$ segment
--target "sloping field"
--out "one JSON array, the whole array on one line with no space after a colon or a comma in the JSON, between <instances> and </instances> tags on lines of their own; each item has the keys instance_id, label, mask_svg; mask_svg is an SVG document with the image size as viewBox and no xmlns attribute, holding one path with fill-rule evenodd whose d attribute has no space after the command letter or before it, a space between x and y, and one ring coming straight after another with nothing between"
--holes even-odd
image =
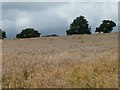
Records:
<instances>
[{"instance_id":1,"label":"sloping field","mask_svg":"<svg viewBox=\"0 0 120 90\"><path fill-rule=\"evenodd\" d=\"M3 76L2 81L2 87L7 88L26 88L24 87L31 88L41 88L46 87L44 88L55 87L69 87L90 88L117 88L118 86L118 37L117 33L111 33L111 34L89 35L84 35L53 37L44 37L27 39L3 40L3 50L2 71Z\"/></svg>"}]
</instances>

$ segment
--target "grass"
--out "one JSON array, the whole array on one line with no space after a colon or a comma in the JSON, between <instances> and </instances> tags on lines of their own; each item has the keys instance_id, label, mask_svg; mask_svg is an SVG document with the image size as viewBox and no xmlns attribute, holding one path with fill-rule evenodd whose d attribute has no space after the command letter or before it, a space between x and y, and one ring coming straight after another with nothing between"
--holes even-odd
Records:
<instances>
[{"instance_id":1,"label":"grass","mask_svg":"<svg viewBox=\"0 0 120 90\"><path fill-rule=\"evenodd\" d=\"M78 35L58 37L47 37L35 38L27 39L3 40L3 50L2 71L2 87L5 88L47 88L52 87L50 88L61 87L65 88L69 87L74 88L72 87L85 88L118 88L118 38L117 33L110 33L112 34L91 35Z\"/></svg>"}]
</instances>

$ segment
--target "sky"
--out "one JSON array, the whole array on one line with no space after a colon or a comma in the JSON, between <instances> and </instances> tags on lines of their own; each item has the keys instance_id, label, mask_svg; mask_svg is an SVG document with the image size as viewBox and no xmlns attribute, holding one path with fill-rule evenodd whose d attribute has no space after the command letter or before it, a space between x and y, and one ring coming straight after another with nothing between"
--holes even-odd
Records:
<instances>
[{"instance_id":1,"label":"sky","mask_svg":"<svg viewBox=\"0 0 120 90\"><path fill-rule=\"evenodd\" d=\"M20 33L23 29L28 28L33 28L39 31L42 35L53 34L62 35L66 35L66 30L69 29L70 25L75 18L81 15L83 15L87 20L91 28L92 33L94 33L96 27L99 27L103 20L110 20L114 21L117 25L118 27L118 4L117 0L96 0L92 0L88 2L87 0L70 0L72 1L65 0L60 2L60 0L53 0L48 2L48 0L42 0L38 2L37 0L29 0L29 2L25 0L24 1L26 2L22 2L18 0L18 2L15 2L15 0L4 0L0 5L2 8L2 18L0 18L0 27L2 27L2 29L6 31L8 39L9 38L15 38L16 34ZM116 31L118 30L117 26L115 29L114 27L114 31Z\"/></svg>"}]
</instances>

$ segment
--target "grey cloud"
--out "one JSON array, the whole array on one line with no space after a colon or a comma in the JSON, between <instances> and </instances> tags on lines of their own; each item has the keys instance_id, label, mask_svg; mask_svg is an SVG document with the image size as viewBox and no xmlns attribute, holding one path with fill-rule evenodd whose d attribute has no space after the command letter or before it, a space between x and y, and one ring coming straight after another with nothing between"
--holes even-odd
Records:
<instances>
[{"instance_id":1,"label":"grey cloud","mask_svg":"<svg viewBox=\"0 0 120 90\"><path fill-rule=\"evenodd\" d=\"M48 8L54 7L54 8L60 5L64 4L64 2L59 3L55 2L3 2L2 5L3 11L6 10L18 10L22 11L20 10L25 11L31 11L34 12L32 11L44 10Z\"/></svg>"}]
</instances>

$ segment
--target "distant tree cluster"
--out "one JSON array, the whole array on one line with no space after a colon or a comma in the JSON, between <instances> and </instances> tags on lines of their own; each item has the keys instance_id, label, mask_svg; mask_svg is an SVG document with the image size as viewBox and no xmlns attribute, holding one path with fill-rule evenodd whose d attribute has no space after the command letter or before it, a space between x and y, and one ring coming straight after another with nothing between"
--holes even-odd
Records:
<instances>
[{"instance_id":1,"label":"distant tree cluster","mask_svg":"<svg viewBox=\"0 0 120 90\"><path fill-rule=\"evenodd\" d=\"M67 31L66 29L66 33L67 35L80 34L91 34L91 28L88 23L88 22L85 18L84 16L78 16L80 17L76 17L70 25L70 27ZM110 33L116 25L116 23L111 20L104 20L103 20L101 25L100 23L100 26L96 28L95 32L102 33L100 32L106 33ZM40 37L41 33L40 33L36 30L33 28L27 28L23 30L22 29L21 33L17 34L16 37L17 38L27 38L36 37ZM1 30L0 28L0 39L8 38L6 36L6 32ZM46 35L42 37L48 37L59 36L55 34L51 34L53 35Z\"/></svg>"},{"instance_id":2,"label":"distant tree cluster","mask_svg":"<svg viewBox=\"0 0 120 90\"><path fill-rule=\"evenodd\" d=\"M24 31L23 29L21 33L16 35L17 38L25 38L38 37L40 36L40 33L36 30L33 28L26 28Z\"/></svg>"},{"instance_id":3,"label":"distant tree cluster","mask_svg":"<svg viewBox=\"0 0 120 90\"><path fill-rule=\"evenodd\" d=\"M75 19L74 20L70 26L70 29L66 31L67 36L68 35L79 34L91 34L91 29L89 25L87 20L86 20L84 16L80 16ZM103 23L98 27L97 27L95 32L101 33L101 32L105 33L109 33L114 29L112 28L116 26L115 22L109 20L105 20L101 22Z\"/></svg>"},{"instance_id":4,"label":"distant tree cluster","mask_svg":"<svg viewBox=\"0 0 120 90\"><path fill-rule=\"evenodd\" d=\"M0 31L0 39L8 38L6 36L6 32L4 30L3 32L1 28Z\"/></svg>"}]
</instances>

